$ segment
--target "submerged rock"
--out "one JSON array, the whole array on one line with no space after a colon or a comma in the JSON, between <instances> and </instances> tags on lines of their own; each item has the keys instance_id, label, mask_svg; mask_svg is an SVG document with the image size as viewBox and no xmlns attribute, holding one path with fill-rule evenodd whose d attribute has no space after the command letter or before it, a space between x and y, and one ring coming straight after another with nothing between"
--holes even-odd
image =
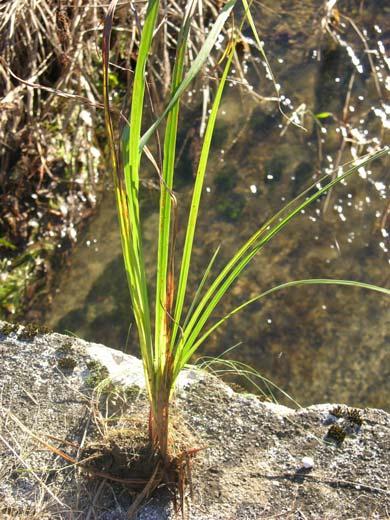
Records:
<instances>
[{"instance_id":1,"label":"submerged rock","mask_svg":"<svg viewBox=\"0 0 390 520\"><path fill-rule=\"evenodd\" d=\"M374 409L358 411L333 404L323 404L295 410L277 404L262 402L253 395L238 394L217 378L199 370L185 370L180 378L172 415L192 433L188 437L189 448L202 448L193 461L192 474L193 498L186 505L189 518L195 520L218 520L284 518L367 518L384 518L390 507L388 484L390 414ZM56 334L39 334L26 339L22 327L10 328L0 321L0 436L1 446L0 469L0 518L97 518L101 520L124 519L135 494L124 485L110 480L113 469L113 462L105 459L106 479L71 464L89 443L89 454L98 434L94 426L98 414L108 413L110 420L104 422L108 439L118 409L130 419L134 415L146 425L148 410L144 387L142 364L138 359L107 347ZM174 518L174 509L171 498L164 488L159 488L138 513L138 520L158 520ZM357 418L361 421L360 429L349 429L341 443L326 442L330 427ZM121 439L139 432L121 429ZM98 412L97 401L100 396L102 406Z\"/></svg>"}]
</instances>

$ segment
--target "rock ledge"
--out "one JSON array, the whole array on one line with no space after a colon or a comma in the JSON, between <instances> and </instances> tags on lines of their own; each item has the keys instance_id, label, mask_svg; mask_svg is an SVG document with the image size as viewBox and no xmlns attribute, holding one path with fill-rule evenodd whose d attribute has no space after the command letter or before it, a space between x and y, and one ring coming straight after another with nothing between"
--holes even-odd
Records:
<instances>
[{"instance_id":1,"label":"rock ledge","mask_svg":"<svg viewBox=\"0 0 390 520\"><path fill-rule=\"evenodd\" d=\"M238 394L218 379L198 370L183 372L178 385L175 409L194 436L197 444L204 447L193 467L193 499L188 501L187 512L190 520L250 520L278 518L290 519L387 518L390 510L390 493L388 485L390 415L382 410L371 409L354 412L355 422L350 418L338 418L329 414L338 405L322 404L295 411L284 406L261 402L255 396ZM104 346L57 334L25 335L22 327L10 329L0 323L0 348L0 450L0 518L51 519L84 519L116 520L125 519L132 497L124 487L106 480L89 478L51 451L45 450L40 439L66 452L81 443L90 430L92 388L104 380L136 390L132 395L137 408L147 413L141 360ZM138 513L139 520L161 520L174 518L172 502L163 488ZM323 439L332 428L347 431L344 441L333 434L331 443ZM364 424L358 424L360 415Z\"/></svg>"}]
</instances>

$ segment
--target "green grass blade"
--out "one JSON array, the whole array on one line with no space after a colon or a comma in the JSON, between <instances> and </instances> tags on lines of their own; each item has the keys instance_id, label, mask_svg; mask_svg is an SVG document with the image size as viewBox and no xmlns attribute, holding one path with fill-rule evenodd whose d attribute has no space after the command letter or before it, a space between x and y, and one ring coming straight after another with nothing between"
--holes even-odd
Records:
<instances>
[{"instance_id":1,"label":"green grass blade","mask_svg":"<svg viewBox=\"0 0 390 520\"><path fill-rule=\"evenodd\" d=\"M183 327L185 327L188 322L193 311L200 298L201 293L204 286L209 276L211 270L213 266L219 252L221 246L218 246L206 268L198 287L192 300L191 304L184 321Z\"/></svg>"},{"instance_id":2,"label":"green grass blade","mask_svg":"<svg viewBox=\"0 0 390 520\"><path fill-rule=\"evenodd\" d=\"M264 50L264 45L261 41L255 24L251 13L249 4L248 4L247 0L241 0L244 7L246 16L253 35L257 45L257 47L266 65L268 73L271 79L276 92L279 97L279 90L277 87L276 81L266 54Z\"/></svg>"},{"instance_id":3,"label":"green grass blade","mask_svg":"<svg viewBox=\"0 0 390 520\"><path fill-rule=\"evenodd\" d=\"M206 331L192 347L193 351L196 351L197 349L207 338L213 332L232 316L236 314L248 306L275 292L291 287L310 285L330 285L349 286L379 292L388 296L390 296L390 290L382 287L357 281L350 280L330 279L304 279L284 283L274 287L250 299L237 307L227 314Z\"/></svg>"},{"instance_id":4,"label":"green grass blade","mask_svg":"<svg viewBox=\"0 0 390 520\"><path fill-rule=\"evenodd\" d=\"M212 27L204 43L197 56L193 62L183 80L177 88L164 111L142 137L139 144L139 149L142 150L150 138L169 112L178 101L191 82L198 74L208 57L222 29L236 2L236 0L229 0L224 6Z\"/></svg>"},{"instance_id":5,"label":"green grass blade","mask_svg":"<svg viewBox=\"0 0 390 520\"><path fill-rule=\"evenodd\" d=\"M193 243L202 191L213 133L221 99L234 54L235 48L233 47L224 69L211 110L206 129L197 171L196 177L186 231L186 235L180 271L174 315L174 322L172 334L172 345L174 345L178 329L178 325L181 319L185 296L187 288L188 275L190 267Z\"/></svg>"},{"instance_id":6,"label":"green grass blade","mask_svg":"<svg viewBox=\"0 0 390 520\"><path fill-rule=\"evenodd\" d=\"M210 371L219 377L228 374L237 375L244 378L253 385L258 392L266 398L269 398L270 394L274 403L278 404L278 401L274 395L273 387L275 389L290 401L294 403L299 408L303 407L290 395L280 387L264 376L259 373L256 369L245 363L239 361L222 359L221 358L203 357L199 367ZM257 379L263 382L269 393L268 395L255 381ZM223 367L225 366L228 368L213 368L214 365Z\"/></svg>"},{"instance_id":7,"label":"green grass blade","mask_svg":"<svg viewBox=\"0 0 390 520\"><path fill-rule=\"evenodd\" d=\"M130 223L129 221L123 172L120 170L117 152L115 142L110 108L109 87L109 55L111 35L114 15L118 0L111 0L104 22L102 54L103 58L103 96L104 104L105 124L111 161L115 195L118 212L118 217L122 250L124 260L124 264L128 285L130 290L130 294L132 293L131 252L129 241L130 239Z\"/></svg>"},{"instance_id":8,"label":"green grass blade","mask_svg":"<svg viewBox=\"0 0 390 520\"><path fill-rule=\"evenodd\" d=\"M251 241L252 245L255 243L256 239L260 237L269 227L281 218L288 211L301 199L322 182L329 179L329 175L327 174L321 178L317 180L309 186L296 197L289 202L276 213L265 222L253 236L252 234ZM187 314L186 318L183 325L183 329L186 326L195 308L195 304L199 301L199 292L197 291L196 295ZM247 242L240 250L235 256L239 258L243 252L247 250L250 244ZM234 257L231 261L232 265L234 262ZM219 245L218 252L220 248Z\"/></svg>"},{"instance_id":9,"label":"green grass blade","mask_svg":"<svg viewBox=\"0 0 390 520\"><path fill-rule=\"evenodd\" d=\"M139 210L139 172L140 160L139 143L141 131L145 90L145 75L146 65L152 42L153 34L156 23L159 6L159 0L149 0L141 37L134 77L131 105L130 120L130 129L127 124L122 133L122 148L124 175L124 181L126 192L127 212L125 216L128 229L127 247L128 251L125 257L126 268L129 272L129 283L134 315L138 330L141 353L146 373L150 392L154 383L153 354L149 303L145 270ZM123 212L123 207L118 209Z\"/></svg>"},{"instance_id":10,"label":"green grass blade","mask_svg":"<svg viewBox=\"0 0 390 520\"><path fill-rule=\"evenodd\" d=\"M288 214L279 222L269 228L263 226L256 232L250 238L238 251L228 263L215 280L200 302L184 331L181 339L182 345L184 364L189 360L188 352L193 353L192 346L207 320L220 300L232 284L243 270L263 246L284 227L293 218L305 208L329 189L349 176L362 166L373 160L378 158L388 153L388 147L376 153L363 161L352 167L339 177L331 181L295 208L289 210ZM183 361L178 361L177 368ZM266 235L260 238L262 234Z\"/></svg>"},{"instance_id":11,"label":"green grass blade","mask_svg":"<svg viewBox=\"0 0 390 520\"><path fill-rule=\"evenodd\" d=\"M177 134L180 103L177 102L168 115L165 132L162 176L160 187L159 233L158 244L155 313L155 361L161 373L165 362L166 344L168 340L168 329L170 325L170 317L171 313L170 302L173 296L173 269L169 269L169 262L173 260L173 251L171 251L171 260L169 260L170 245L174 238L170 241L172 205L176 203L172 192L173 187ZM184 62L190 27L191 19L195 5L194 1L189 4L178 39L178 45L172 80L172 92L176 91L182 80L184 72Z\"/></svg>"}]
</instances>

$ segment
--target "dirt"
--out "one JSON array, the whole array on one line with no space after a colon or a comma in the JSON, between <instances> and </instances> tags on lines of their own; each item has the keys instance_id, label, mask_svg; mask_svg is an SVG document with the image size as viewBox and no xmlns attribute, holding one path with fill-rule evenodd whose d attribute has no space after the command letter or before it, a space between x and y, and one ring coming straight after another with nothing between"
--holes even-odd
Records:
<instances>
[{"instance_id":1,"label":"dirt","mask_svg":"<svg viewBox=\"0 0 390 520\"><path fill-rule=\"evenodd\" d=\"M388 483L390 414L374 409L358 410L335 404L323 404L297 410L261 401L253 395L239 394L215 377L198 370L190 370L181 377L172 413L176 419L176 434L192 448L201 448L192 464L192 485L188 487L185 515L192 520L241 520L284 518L288 519L387 518L390 510L390 494ZM28 340L21 340L22 330L0 336L0 405L0 518L98 519L103 520L123 519L136 494L128 485L109 479L115 473L130 479L133 471L123 467L122 454L128 452L128 460L133 461L140 452L132 448L144 445L147 432L147 402L142 382L140 360L108 348L57 334L40 334ZM160 520L175 518L172 496L162 485L138 512L138 520ZM98 454L103 458L92 466L107 473L106 478L81 469L63 458L63 453L78 460ZM88 365L96 367L100 362L109 375L93 388L88 380L91 375ZM73 358L72 368L61 369L58 362L65 357ZM344 439L329 437L329 432L336 427L344 433ZM47 449L47 443L57 448L57 453ZM133 374L125 381L125 374Z\"/></svg>"}]
</instances>

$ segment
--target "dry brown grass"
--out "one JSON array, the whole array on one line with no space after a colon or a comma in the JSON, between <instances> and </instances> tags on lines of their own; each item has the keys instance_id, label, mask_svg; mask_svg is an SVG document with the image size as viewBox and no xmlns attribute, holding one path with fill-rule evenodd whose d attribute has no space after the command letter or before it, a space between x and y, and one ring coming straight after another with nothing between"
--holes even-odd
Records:
<instances>
[{"instance_id":1,"label":"dry brown grass","mask_svg":"<svg viewBox=\"0 0 390 520\"><path fill-rule=\"evenodd\" d=\"M24 311L33 306L35 295L42 290L47 293L49 302L54 282L53 270L54 260L53 250L59 246L61 251L68 251L75 242L81 225L93 212L106 170L103 159L104 140L102 135L100 43L103 19L107 3L103 0L92 2L77 0L71 3L52 0L14 0L0 4L0 238L10 245L0 247L0 269L4 275L3 294L0 289L0 315L7 318L24 307ZM120 2L116 16L111 53L111 79L115 88L129 91L137 52L139 28L147 2ZM172 53L183 11L183 2L168 2L161 13L154 60L151 66L150 98L155 111L166 95L171 71ZM204 28L215 15L220 6L209 1L199 3L194 19L188 60L195 56L204 38ZM209 77L202 77L202 88L208 89ZM118 114L121 108L113 98L112 105ZM39 310L27 318L40 320ZM206 114L208 95L201 113Z\"/></svg>"}]
</instances>

